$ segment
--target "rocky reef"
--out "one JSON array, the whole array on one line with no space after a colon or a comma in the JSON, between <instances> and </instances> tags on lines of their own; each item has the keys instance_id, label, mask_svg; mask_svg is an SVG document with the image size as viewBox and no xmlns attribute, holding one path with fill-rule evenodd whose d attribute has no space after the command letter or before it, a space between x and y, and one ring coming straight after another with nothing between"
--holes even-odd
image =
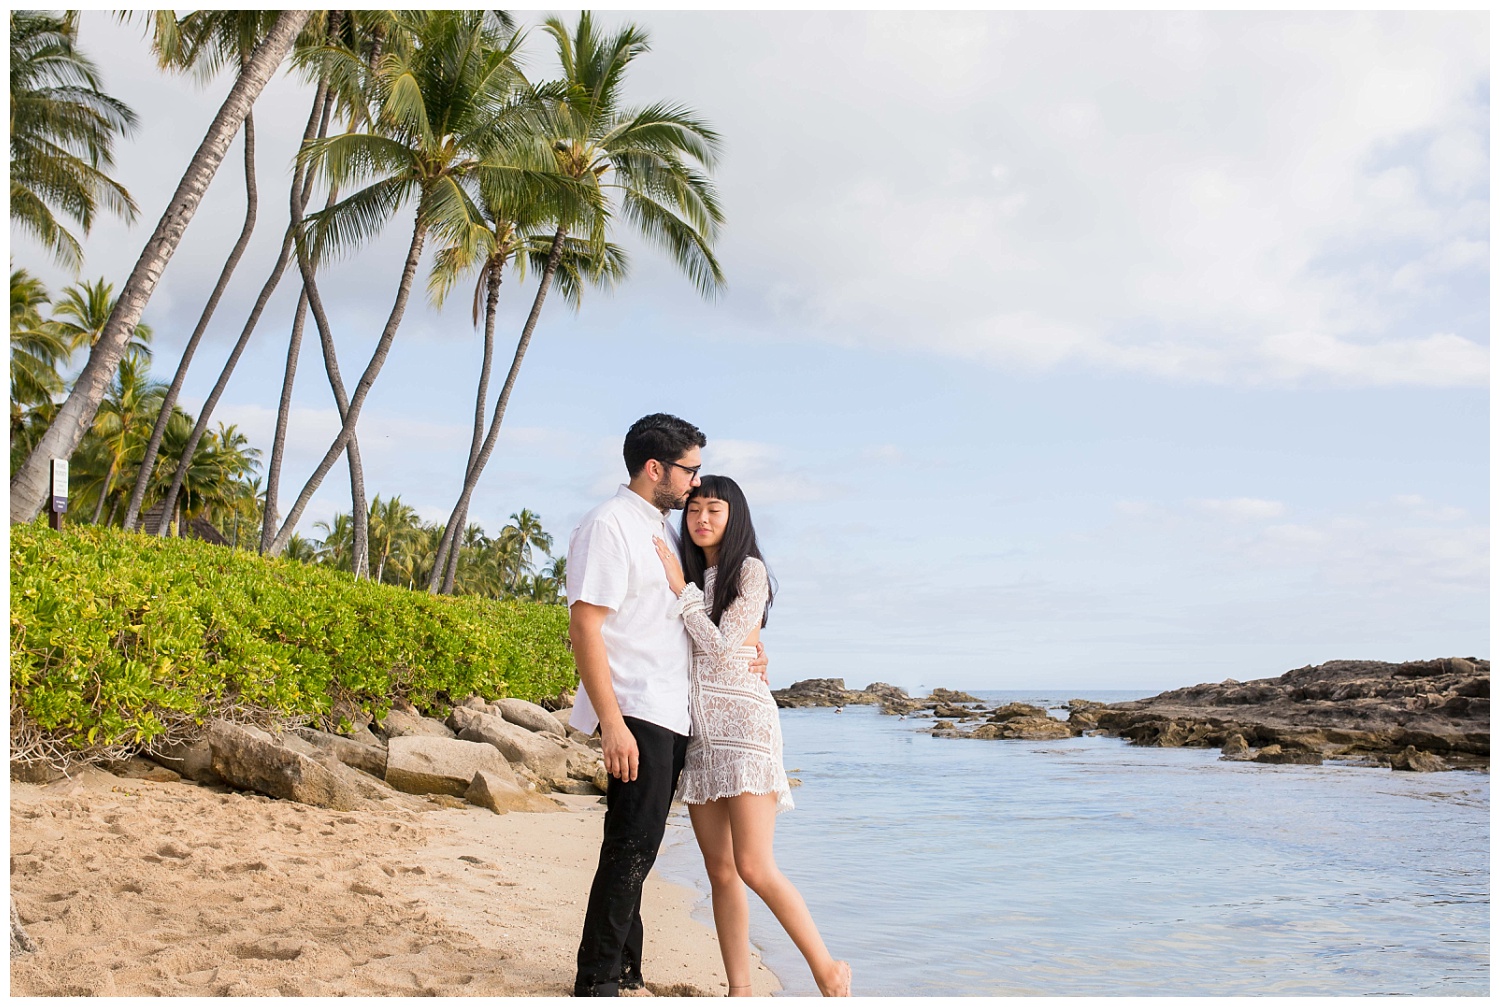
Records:
<instances>
[{"instance_id":1,"label":"rocky reef","mask_svg":"<svg viewBox=\"0 0 1500 1007\"><path fill-rule=\"evenodd\" d=\"M1069 724L1081 731L1100 730L1142 745L1220 747L1224 758L1269 763L1318 763L1326 759L1387 764L1398 769L1431 770L1444 768L1487 769L1489 750L1489 661L1458 657L1413 662L1337 661L1292 670L1278 677L1244 682L1231 680L1174 690L1147 699L1104 706L1070 704Z\"/></svg>"},{"instance_id":2,"label":"rocky reef","mask_svg":"<svg viewBox=\"0 0 1500 1007\"><path fill-rule=\"evenodd\" d=\"M1295 669L1276 678L1195 685L1145 699L1108 705L1083 699L1069 700L1066 721L1037 706L1015 702L991 709L971 694L935 688L927 697L912 697L898 687L874 682L863 690L847 690L843 679L811 679L772 693L780 707L879 704L885 713L933 717L932 735L955 738L1050 740L1085 734L1117 735L1143 747L1219 747L1225 760L1275 764L1320 764L1326 760L1412 771L1455 769L1489 770L1489 660L1456 657L1414 662L1338 661Z\"/></svg>"}]
</instances>

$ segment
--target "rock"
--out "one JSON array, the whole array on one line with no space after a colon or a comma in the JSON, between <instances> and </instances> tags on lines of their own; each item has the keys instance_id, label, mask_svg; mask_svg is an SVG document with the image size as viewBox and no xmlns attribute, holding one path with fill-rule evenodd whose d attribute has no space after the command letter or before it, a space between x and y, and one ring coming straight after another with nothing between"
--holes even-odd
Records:
<instances>
[{"instance_id":1,"label":"rock","mask_svg":"<svg viewBox=\"0 0 1500 1007\"><path fill-rule=\"evenodd\" d=\"M565 733L573 731L569 726L569 721L573 711L572 705L558 710L551 711L551 715L555 718L562 729Z\"/></svg>"},{"instance_id":2,"label":"rock","mask_svg":"<svg viewBox=\"0 0 1500 1007\"><path fill-rule=\"evenodd\" d=\"M573 728L568 728L566 735L568 740L580 744L593 748L597 751L602 751L602 740L598 737L586 734Z\"/></svg>"},{"instance_id":3,"label":"rock","mask_svg":"<svg viewBox=\"0 0 1500 1007\"><path fill-rule=\"evenodd\" d=\"M988 723L980 725L967 736L979 739L996 739L1001 737L1001 729L997 724Z\"/></svg>"},{"instance_id":4,"label":"rock","mask_svg":"<svg viewBox=\"0 0 1500 1007\"><path fill-rule=\"evenodd\" d=\"M1438 757L1447 768L1487 769L1489 748L1489 661L1470 657L1394 663L1367 661L1332 661L1289 671L1279 677L1245 682L1225 681L1172 690L1147 699L1109 705L1095 712L1097 728L1144 745L1216 745L1238 732L1251 745L1276 745L1328 757L1385 764L1409 747ZM1071 719L1077 728L1088 727L1076 708Z\"/></svg>"},{"instance_id":5,"label":"rock","mask_svg":"<svg viewBox=\"0 0 1500 1007\"><path fill-rule=\"evenodd\" d=\"M233 786L300 803L342 811L353 810L361 806L361 800L354 790L327 768L311 758L278 745L264 732L216 719L208 726L207 739L211 751L213 772Z\"/></svg>"},{"instance_id":6,"label":"rock","mask_svg":"<svg viewBox=\"0 0 1500 1007\"><path fill-rule=\"evenodd\" d=\"M1046 711L1036 706L1017 702L1013 702L1003 707L993 710L988 718L991 723L997 723L1019 717L1030 717L1047 716Z\"/></svg>"},{"instance_id":7,"label":"rock","mask_svg":"<svg viewBox=\"0 0 1500 1007\"><path fill-rule=\"evenodd\" d=\"M951 731L955 730L955 724L947 720L939 720L933 725L932 732L945 731Z\"/></svg>"},{"instance_id":8,"label":"rock","mask_svg":"<svg viewBox=\"0 0 1500 1007\"><path fill-rule=\"evenodd\" d=\"M1000 738L1030 740L1052 740L1071 737L1073 733L1067 723L1055 719L1043 713L1039 716L1029 716L1012 718L994 726L998 728Z\"/></svg>"},{"instance_id":9,"label":"rock","mask_svg":"<svg viewBox=\"0 0 1500 1007\"><path fill-rule=\"evenodd\" d=\"M409 735L391 738L385 781L394 789L411 794L447 794L457 797L463 797L476 772L484 770L503 779L513 779L514 775L504 757L491 746L470 740Z\"/></svg>"},{"instance_id":10,"label":"rock","mask_svg":"<svg viewBox=\"0 0 1500 1007\"><path fill-rule=\"evenodd\" d=\"M1254 762L1265 764L1288 765L1321 765L1323 760L1319 754L1295 749L1284 749L1281 745L1271 744L1260 749L1253 758Z\"/></svg>"},{"instance_id":11,"label":"rock","mask_svg":"<svg viewBox=\"0 0 1500 1007\"><path fill-rule=\"evenodd\" d=\"M1413 746L1409 746L1391 758L1391 769L1399 771L1420 772L1437 772L1447 770L1448 766L1442 759L1429 753L1423 752Z\"/></svg>"},{"instance_id":12,"label":"rock","mask_svg":"<svg viewBox=\"0 0 1500 1007\"><path fill-rule=\"evenodd\" d=\"M10 765L10 777L13 782L44 785L64 778L66 774L62 771L55 768L50 764L42 761L12 761Z\"/></svg>"},{"instance_id":13,"label":"rock","mask_svg":"<svg viewBox=\"0 0 1500 1007\"><path fill-rule=\"evenodd\" d=\"M292 733L316 749L329 753L341 763L369 774L384 781L388 755L384 747L363 744L354 740L307 727L298 727Z\"/></svg>"},{"instance_id":14,"label":"rock","mask_svg":"<svg viewBox=\"0 0 1500 1007\"><path fill-rule=\"evenodd\" d=\"M223 779L213 770L211 749L206 737L189 742L163 743L152 746L148 751L152 759L183 777L201 783L220 783Z\"/></svg>"},{"instance_id":15,"label":"rock","mask_svg":"<svg viewBox=\"0 0 1500 1007\"><path fill-rule=\"evenodd\" d=\"M938 703L933 708L933 716L941 718L961 718L969 715L971 711L963 707L945 703Z\"/></svg>"},{"instance_id":16,"label":"rock","mask_svg":"<svg viewBox=\"0 0 1500 1007\"><path fill-rule=\"evenodd\" d=\"M1238 733L1232 733L1226 739L1221 751L1221 759L1228 761L1248 761L1252 759L1253 755L1244 737Z\"/></svg>"},{"instance_id":17,"label":"rock","mask_svg":"<svg viewBox=\"0 0 1500 1007\"><path fill-rule=\"evenodd\" d=\"M388 739L408 736L431 737L453 739L456 735L441 722L431 718L423 717L399 708L393 707L381 723L381 727Z\"/></svg>"},{"instance_id":18,"label":"rock","mask_svg":"<svg viewBox=\"0 0 1500 1007\"><path fill-rule=\"evenodd\" d=\"M494 747L510 762L525 765L542 780L551 785L561 785L569 778L566 742L555 735L536 733L496 716L458 708L453 713L452 722L461 728L460 737L467 741L485 743Z\"/></svg>"},{"instance_id":19,"label":"rock","mask_svg":"<svg viewBox=\"0 0 1500 1007\"><path fill-rule=\"evenodd\" d=\"M498 709L500 716L505 720L534 732L552 734L560 736L564 733L553 715L538 705L518 699L507 698L497 701L493 706Z\"/></svg>"},{"instance_id":20,"label":"rock","mask_svg":"<svg viewBox=\"0 0 1500 1007\"><path fill-rule=\"evenodd\" d=\"M466 708L476 710L480 712L489 712L490 702L475 694L467 697L459 704Z\"/></svg>"},{"instance_id":21,"label":"rock","mask_svg":"<svg viewBox=\"0 0 1500 1007\"><path fill-rule=\"evenodd\" d=\"M956 704L964 703L971 704L981 703L982 701L976 697L961 691L954 691L943 688L933 688L927 697L930 702Z\"/></svg>"},{"instance_id":22,"label":"rock","mask_svg":"<svg viewBox=\"0 0 1500 1007\"><path fill-rule=\"evenodd\" d=\"M104 768L116 776L127 779L135 779L159 783L176 782L183 778L180 774L152 760L140 755L133 755L124 760L107 763Z\"/></svg>"},{"instance_id":23,"label":"rock","mask_svg":"<svg viewBox=\"0 0 1500 1007\"><path fill-rule=\"evenodd\" d=\"M608 792L599 788L592 780L588 781L570 778L558 785L553 786L551 792L580 796L591 796L596 797Z\"/></svg>"},{"instance_id":24,"label":"rock","mask_svg":"<svg viewBox=\"0 0 1500 1007\"><path fill-rule=\"evenodd\" d=\"M472 804L503 814L513 811L530 812L546 812L563 810L558 804L536 793L523 788L511 777L480 769L474 775L463 796Z\"/></svg>"}]
</instances>

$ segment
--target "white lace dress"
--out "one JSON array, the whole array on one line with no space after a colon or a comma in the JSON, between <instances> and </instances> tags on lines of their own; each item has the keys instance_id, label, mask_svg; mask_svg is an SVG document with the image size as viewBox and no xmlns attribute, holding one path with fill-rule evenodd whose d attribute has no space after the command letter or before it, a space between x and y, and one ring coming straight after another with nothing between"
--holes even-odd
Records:
<instances>
[{"instance_id":1,"label":"white lace dress","mask_svg":"<svg viewBox=\"0 0 1500 1007\"><path fill-rule=\"evenodd\" d=\"M692 731L676 798L694 805L744 793L777 795L777 813L794 808L783 763L782 742L777 708L767 683L748 669L756 651L744 641L761 622L769 592L766 569L760 561L748 556L741 567L740 594L716 626L708 611L705 594L712 598L717 567L707 569L703 591L690 582L679 596L677 607L694 642L693 672L690 683Z\"/></svg>"}]
</instances>

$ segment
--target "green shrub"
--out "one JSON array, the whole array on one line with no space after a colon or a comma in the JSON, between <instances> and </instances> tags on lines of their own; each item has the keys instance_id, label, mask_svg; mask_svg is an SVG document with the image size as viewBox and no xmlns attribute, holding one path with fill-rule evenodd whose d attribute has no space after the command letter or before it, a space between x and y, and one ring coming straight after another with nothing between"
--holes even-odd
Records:
<instances>
[{"instance_id":1,"label":"green shrub","mask_svg":"<svg viewBox=\"0 0 1500 1007\"><path fill-rule=\"evenodd\" d=\"M575 666L567 645L567 611L561 606L468 597L440 597L350 578L346 573L196 542L79 526L59 535L40 526L11 527L11 728L13 759L73 762L196 735L206 719L219 715L254 721L313 721L331 727L359 710L380 718L398 696L436 713L470 694L538 699L575 686Z\"/></svg>"}]
</instances>

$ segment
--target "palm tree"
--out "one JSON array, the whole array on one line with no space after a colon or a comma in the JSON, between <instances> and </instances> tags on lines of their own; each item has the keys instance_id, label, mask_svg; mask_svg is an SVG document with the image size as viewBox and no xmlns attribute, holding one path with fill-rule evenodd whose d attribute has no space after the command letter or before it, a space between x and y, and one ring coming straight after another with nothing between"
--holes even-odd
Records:
<instances>
[{"instance_id":1,"label":"palm tree","mask_svg":"<svg viewBox=\"0 0 1500 1007\"><path fill-rule=\"evenodd\" d=\"M378 494L370 506L370 541L371 559L375 567L373 579L377 582L383 582L388 562L395 556L404 556L412 545L423 537L420 520L415 510L401 502L399 496L391 498L383 504Z\"/></svg>"},{"instance_id":2,"label":"palm tree","mask_svg":"<svg viewBox=\"0 0 1500 1007\"><path fill-rule=\"evenodd\" d=\"M475 208L477 217L436 254L428 285L435 303L441 304L460 276L473 267L478 273L473 302L474 324L479 325L480 303L484 303L483 350L476 397L475 418L466 468L466 475L474 469L482 446L500 285L506 266L513 256L522 276L529 261L541 270L550 254L553 234L527 233L528 217L549 209L540 199L518 208L502 208L484 187ZM624 276L628 264L623 250L607 242L602 249L570 237L565 243L563 255L555 274L560 291L575 310L580 306L582 289L586 282L613 284ZM459 552L452 548L452 536L445 534L427 584L429 592L453 593ZM468 505L447 527L464 528Z\"/></svg>"},{"instance_id":3,"label":"palm tree","mask_svg":"<svg viewBox=\"0 0 1500 1007\"><path fill-rule=\"evenodd\" d=\"M117 298L113 295L113 285L101 278L92 282L86 281L66 286L53 307L54 322L70 341L70 349L91 348L98 340L117 302ZM152 358L150 344L153 332L149 325L138 323L133 329L122 359L134 358L148 365Z\"/></svg>"},{"instance_id":4,"label":"palm tree","mask_svg":"<svg viewBox=\"0 0 1500 1007\"><path fill-rule=\"evenodd\" d=\"M219 110L124 285L116 307L72 389L46 433L11 480L11 521L30 522L40 510L46 493L51 458L69 458L93 420L104 391L153 291L246 114L292 45L309 11L282 11L271 30L258 45Z\"/></svg>"},{"instance_id":5,"label":"palm tree","mask_svg":"<svg viewBox=\"0 0 1500 1007\"><path fill-rule=\"evenodd\" d=\"M472 199L465 185L490 173L496 187L534 185L537 172L485 159L508 140L522 118L514 93L519 77L512 61L518 38L504 34L483 11L402 11L396 16L416 41L410 50L396 49L383 55L375 71L337 51L330 54L334 75L368 78L370 128L316 141L304 147L300 156L333 186L362 185L333 206L308 218L306 239L313 259L350 251L378 231L399 206L413 200L415 208L411 237L395 300L371 358L350 397L341 430L289 512L269 551L279 552L326 473L351 439L367 394L384 363L401 322L427 235L462 227L471 215Z\"/></svg>"},{"instance_id":6,"label":"palm tree","mask_svg":"<svg viewBox=\"0 0 1500 1007\"><path fill-rule=\"evenodd\" d=\"M132 221L137 209L128 191L104 173L113 165L113 140L133 130L137 118L128 106L102 92L96 65L76 48L79 12L69 11L60 16L40 11L10 12L10 212L13 223L36 238L62 263L76 270L83 263L80 242L54 215L54 208L76 221L87 235L100 205Z\"/></svg>"},{"instance_id":7,"label":"palm tree","mask_svg":"<svg viewBox=\"0 0 1500 1007\"><path fill-rule=\"evenodd\" d=\"M300 535L294 534L289 540L287 545L282 554L284 558L304 563L311 563L316 561L318 557L318 545Z\"/></svg>"},{"instance_id":8,"label":"palm tree","mask_svg":"<svg viewBox=\"0 0 1500 1007\"><path fill-rule=\"evenodd\" d=\"M351 516L342 512L334 514L332 522L314 522L314 528L322 530L323 536L318 545L319 562L342 569L352 567L352 555L353 537Z\"/></svg>"},{"instance_id":9,"label":"palm tree","mask_svg":"<svg viewBox=\"0 0 1500 1007\"><path fill-rule=\"evenodd\" d=\"M44 284L25 270L12 270L10 281L10 330L11 436L13 449L37 409L52 406L54 396L63 391L64 385L58 369L66 364L72 349L69 338L56 323L42 318L42 309L51 302Z\"/></svg>"},{"instance_id":10,"label":"palm tree","mask_svg":"<svg viewBox=\"0 0 1500 1007\"><path fill-rule=\"evenodd\" d=\"M594 194L593 200L575 200L571 214L559 203L560 213L531 310L525 322L483 446L466 473L463 490L447 524L457 528L493 448L514 385L549 289L563 259L570 228L583 225L590 229L590 245L603 248L608 219L621 212L650 240L664 247L706 297L720 290L725 279L710 247L724 218L708 175L716 160L719 136L688 109L659 103L633 112L621 108L623 78L630 61L648 49L646 33L631 24L610 35L596 32L590 13L584 11L572 33L560 19L549 17L544 26L555 40L564 78L558 88L539 91L547 109L539 126L559 173ZM601 205L614 212L594 212Z\"/></svg>"},{"instance_id":11,"label":"palm tree","mask_svg":"<svg viewBox=\"0 0 1500 1007\"><path fill-rule=\"evenodd\" d=\"M145 422L156 414L166 386L149 378L149 361L134 355L123 357L96 415L91 437L99 441L106 467L98 483L98 495L92 520L95 525L101 522L106 502L113 492L115 479L132 448L139 446Z\"/></svg>"}]
</instances>

